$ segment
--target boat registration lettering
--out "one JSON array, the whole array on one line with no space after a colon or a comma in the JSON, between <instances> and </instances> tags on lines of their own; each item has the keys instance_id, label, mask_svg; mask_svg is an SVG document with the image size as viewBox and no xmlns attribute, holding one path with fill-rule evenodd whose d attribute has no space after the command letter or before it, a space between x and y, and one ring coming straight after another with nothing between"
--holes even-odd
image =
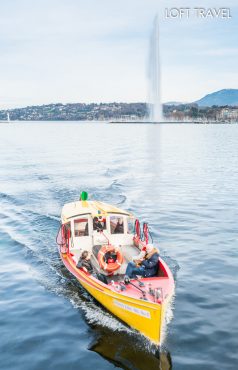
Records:
<instances>
[{"instance_id":1,"label":"boat registration lettering","mask_svg":"<svg viewBox=\"0 0 238 370\"><path fill-rule=\"evenodd\" d=\"M128 311L132 312L133 313L150 319L151 317L150 312L147 311L139 308L133 307L119 301L114 299L113 301L116 306Z\"/></svg>"}]
</instances>

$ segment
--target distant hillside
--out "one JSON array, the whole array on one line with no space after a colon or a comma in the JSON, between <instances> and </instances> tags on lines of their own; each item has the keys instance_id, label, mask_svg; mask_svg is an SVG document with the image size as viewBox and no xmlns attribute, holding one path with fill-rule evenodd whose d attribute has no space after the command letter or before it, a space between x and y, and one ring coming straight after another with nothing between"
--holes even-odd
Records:
<instances>
[{"instance_id":1,"label":"distant hillside","mask_svg":"<svg viewBox=\"0 0 238 370\"><path fill-rule=\"evenodd\" d=\"M74 103L64 104L60 103L37 106L29 106L22 108L16 108L0 110L0 120L6 120L9 113L11 121L51 121L55 120L72 121L83 121L96 120L100 121L121 120L135 120L148 119L148 104L144 102L130 103L115 102L111 103L92 103L88 104L82 103ZM164 116L170 119L179 120L199 119L204 120L218 120L228 118L222 116L222 107L226 106L230 106L231 112L227 113L231 120L238 119L236 111L232 108L238 106L238 89L224 89L207 95L198 101L190 103L181 103L177 101L173 101L163 104L163 110Z\"/></svg>"},{"instance_id":2,"label":"distant hillside","mask_svg":"<svg viewBox=\"0 0 238 370\"><path fill-rule=\"evenodd\" d=\"M147 114L147 107L146 103L118 103L102 103L98 104L94 103L88 104L83 103L65 104L57 103L59 104L52 104L37 106L30 106L23 108L19 108L4 110L0 110L0 120L6 120L8 111L11 121L18 120L42 121L61 120L68 121L91 120L131 119L143 119Z\"/></svg>"},{"instance_id":3,"label":"distant hillside","mask_svg":"<svg viewBox=\"0 0 238 370\"><path fill-rule=\"evenodd\" d=\"M224 89L219 91L209 94L205 96L201 99L195 102L196 103L200 106L212 106L214 105L219 106L223 106L227 105L232 106L238 106L238 89Z\"/></svg>"},{"instance_id":4,"label":"distant hillside","mask_svg":"<svg viewBox=\"0 0 238 370\"><path fill-rule=\"evenodd\" d=\"M169 106L177 106L185 104L186 104L188 103L173 101L168 101L170 102L165 102L164 105Z\"/></svg>"}]
</instances>

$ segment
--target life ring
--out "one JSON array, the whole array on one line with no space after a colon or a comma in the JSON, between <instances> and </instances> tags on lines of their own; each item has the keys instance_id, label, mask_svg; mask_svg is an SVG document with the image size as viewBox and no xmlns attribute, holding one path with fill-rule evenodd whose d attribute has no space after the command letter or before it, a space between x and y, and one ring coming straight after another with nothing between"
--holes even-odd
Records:
<instances>
[{"instance_id":1,"label":"life ring","mask_svg":"<svg viewBox=\"0 0 238 370\"><path fill-rule=\"evenodd\" d=\"M116 250L114 249L116 248L111 245L106 245L102 246L98 253L98 261L100 266L103 270L108 272L111 273L117 270L121 267L123 261L123 257L121 252L120 250ZM111 251L115 251L117 256L116 261L107 263L104 258L106 253L109 252L113 252Z\"/></svg>"}]
</instances>

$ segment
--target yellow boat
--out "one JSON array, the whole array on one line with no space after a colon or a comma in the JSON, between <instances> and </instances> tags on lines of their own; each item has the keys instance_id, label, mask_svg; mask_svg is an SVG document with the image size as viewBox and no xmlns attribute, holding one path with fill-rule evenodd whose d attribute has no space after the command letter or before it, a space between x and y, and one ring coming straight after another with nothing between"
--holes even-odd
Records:
<instances>
[{"instance_id":1,"label":"yellow boat","mask_svg":"<svg viewBox=\"0 0 238 370\"><path fill-rule=\"evenodd\" d=\"M137 277L129 279L125 274L128 263L139 254L148 245L149 237L147 223L143 224L143 235L141 235L139 222L131 213L105 203L97 201L88 201L86 191L82 193L79 201L68 203L63 206L61 217L61 225L57 237L60 255L65 266L78 280L83 287L99 302L114 315L149 339L157 345L161 344L166 312L167 307L174 293L174 281L171 271L165 262L160 256L155 277ZM83 251L88 251L91 255L90 262L93 268L91 272L78 264Z\"/></svg>"}]
</instances>

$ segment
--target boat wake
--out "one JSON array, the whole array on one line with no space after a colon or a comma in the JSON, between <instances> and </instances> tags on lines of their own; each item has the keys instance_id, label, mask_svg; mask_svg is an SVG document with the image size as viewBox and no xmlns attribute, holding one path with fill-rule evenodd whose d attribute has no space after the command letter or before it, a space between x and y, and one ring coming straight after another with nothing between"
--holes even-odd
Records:
<instances>
[{"instance_id":1,"label":"boat wake","mask_svg":"<svg viewBox=\"0 0 238 370\"><path fill-rule=\"evenodd\" d=\"M133 330L122 323L115 318L108 312L106 311L97 304L92 301L90 302L86 302L82 301L78 302L77 301L74 296L74 298L69 299L74 308L81 309L84 313L86 320L89 324L107 328L110 328L112 331L125 332L129 334L133 333Z\"/></svg>"},{"instance_id":2,"label":"boat wake","mask_svg":"<svg viewBox=\"0 0 238 370\"><path fill-rule=\"evenodd\" d=\"M169 325L172 320L174 316L173 311L174 313L175 301L175 293L174 293L169 302L167 308L165 315L165 318L164 323L162 328L161 339L161 347L162 347L166 345L166 340L167 336L169 333Z\"/></svg>"},{"instance_id":3,"label":"boat wake","mask_svg":"<svg viewBox=\"0 0 238 370\"><path fill-rule=\"evenodd\" d=\"M24 213L18 212L13 213L9 207L7 211L6 208L0 217L5 221L1 225L0 231L4 239L8 240L18 251L19 256L21 251L24 251L24 260L30 267L29 272L33 278L46 289L59 296L63 296L71 303L73 307L83 312L87 324L110 328L113 331L131 333L134 331L120 322L109 313L97 304L92 297L88 294L62 265L56 246L50 246L41 242L37 237L33 237L33 234L29 234L24 233L24 229L29 227L28 219L30 215L36 217L42 216L33 211L32 215L28 212ZM48 223L50 219L55 222L55 218L46 216ZM55 254L48 251L55 247Z\"/></svg>"}]
</instances>

